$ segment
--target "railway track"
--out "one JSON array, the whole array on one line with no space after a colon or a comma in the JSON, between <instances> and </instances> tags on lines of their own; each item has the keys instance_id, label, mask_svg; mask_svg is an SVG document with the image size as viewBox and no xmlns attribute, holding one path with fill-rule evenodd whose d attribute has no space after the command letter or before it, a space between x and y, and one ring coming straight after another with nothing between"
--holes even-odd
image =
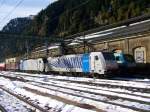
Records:
<instances>
[{"instance_id":1,"label":"railway track","mask_svg":"<svg viewBox=\"0 0 150 112\"><path fill-rule=\"evenodd\" d=\"M70 95L78 97L81 97L86 99L95 101L108 104L119 106L123 108L128 108L136 111L145 112L149 112L149 110L146 110L140 107L141 106L137 107L133 107L130 105L126 105L120 103L122 102L118 103L114 102L116 101L111 101L112 99L115 100L119 100L117 99L121 100L128 101L128 103L130 103L135 102L140 104L144 106L144 105L148 107L150 106L150 102L146 102L138 100L127 98L120 97L112 95L104 94L93 92L85 91L77 89L73 89L69 88L69 89L65 87L62 87L58 89L55 85L52 87L48 86L46 87L42 85L41 87L41 85L39 86L39 84L33 84L33 85L38 87L44 88L57 93L57 94L61 93L60 94L64 93L62 94ZM68 91L70 92L67 92Z\"/></svg>"},{"instance_id":2,"label":"railway track","mask_svg":"<svg viewBox=\"0 0 150 112\"><path fill-rule=\"evenodd\" d=\"M67 79L65 76L62 76L61 78L57 78L60 76L58 75L48 75L40 74L43 76L40 76L36 74L37 75L31 74L30 75L27 73L20 73L16 72L15 75L22 76L28 77L26 76L33 77L42 78L49 77L49 79L65 80ZM137 83L135 82L143 83L147 81L148 83L148 80L150 84L150 79L145 79L145 81L141 79L136 78L138 79L134 78L123 78L119 77L117 78L111 78L107 79L108 82L108 80L112 82L116 82L117 84L118 81L122 81L126 82L127 81L131 81ZM69 81L71 78L71 80L75 80L77 78L78 80L78 77L72 77L68 78ZM93 81L94 82L93 78L85 78L89 81ZM102 81L107 81L105 79L101 80L103 79L96 79L97 82L97 80ZM79 77L81 79L84 77Z\"/></svg>"},{"instance_id":3,"label":"railway track","mask_svg":"<svg viewBox=\"0 0 150 112\"><path fill-rule=\"evenodd\" d=\"M76 91L87 92L99 95L103 95L103 94L99 92L105 92L105 91L110 93L108 94L112 94L115 93L120 95L117 95L121 97L121 95L130 95L128 96L133 95L136 97L150 98L150 95L146 94L148 95L138 94L134 94L133 91L129 93L130 92L120 92L112 90L106 89L101 88L103 87L96 87L92 86L94 87L89 86L75 85L77 86L70 84L72 83L68 84L63 84L63 86L61 82L61 86L59 83L55 84L52 82L51 84L49 83L45 83L34 81L30 82L33 83L33 82L38 84L43 85L52 86L60 88L68 89ZM76 87L76 89L73 88ZM104 95L106 95L105 93Z\"/></svg>"},{"instance_id":4,"label":"railway track","mask_svg":"<svg viewBox=\"0 0 150 112\"><path fill-rule=\"evenodd\" d=\"M143 86L143 82L135 81L126 81L116 80L112 80L96 79L97 80L87 78L87 80L82 80L82 78L78 80L78 78L74 78L70 77L71 78L59 78L52 76L46 76L49 77L45 80L49 81L53 81L52 80L56 82L57 81L72 83L81 84L89 85L93 86L102 87L115 88L119 88L135 92L139 91L138 92L150 93L150 83L145 84L147 87L146 88L142 86L141 87L141 83ZM37 78L38 81L40 77L41 79L47 77L45 76L36 76L26 75L20 74L16 74L16 77L17 75L20 80L24 79L22 80L26 81L31 81L30 78ZM123 83L125 84L120 84L120 82ZM10 77L9 75L8 77ZM138 87L137 85L138 83Z\"/></svg>"},{"instance_id":5,"label":"railway track","mask_svg":"<svg viewBox=\"0 0 150 112\"><path fill-rule=\"evenodd\" d=\"M21 76L16 75L12 76L3 76L11 79L12 78L21 81L23 80L25 84L24 88L28 91L33 91L37 93L44 94L45 94L50 97L58 97L62 99L66 99L66 97L61 97L58 95L66 96L70 96L75 98L75 99L82 98L84 99L84 103L89 106L89 105L96 109L102 109L98 106L98 104L105 105L110 105L114 108L118 108L119 107L125 109L129 109L133 111L148 112L150 111L150 88L149 84L145 84L144 86L139 86L139 88L134 84L144 84L140 82L131 82L127 87L127 85L126 81L122 81L125 85L121 85L119 82L121 81L112 80L90 80L90 79L86 81L80 80L74 80L73 78L69 79L59 79L55 77L52 78L48 76L45 82L45 77L41 76L35 77L37 76L19 75ZM82 107L82 105L79 100L77 106ZM96 104L88 104L89 100L91 102L96 102ZM68 99L67 100L71 101L75 102L74 99ZM50 92L43 92L44 90ZM42 90L43 88L43 91L39 91L37 90ZM129 85L133 84L132 85L132 86ZM34 86L34 88L31 87ZM143 87L146 86L146 88ZM136 104L138 105L133 105Z\"/></svg>"},{"instance_id":6,"label":"railway track","mask_svg":"<svg viewBox=\"0 0 150 112\"><path fill-rule=\"evenodd\" d=\"M1 89L7 93L15 97L21 101L22 101L28 105L32 108L32 111L30 112L51 112L53 111L49 111L41 107L36 104L32 103L33 102L27 101L29 100L25 98L17 94L16 94L8 89L2 86L0 86L0 90ZM7 111L3 111L1 112L5 112ZM4 109L3 108L3 110L4 110Z\"/></svg>"},{"instance_id":7,"label":"railway track","mask_svg":"<svg viewBox=\"0 0 150 112\"><path fill-rule=\"evenodd\" d=\"M117 88L124 89L129 91L136 92L150 93L150 84L145 84L146 86L146 88L142 86L139 85L144 84L140 82L140 83L129 81L130 82L124 81L108 80L98 80L88 79L88 81L82 80L71 79L67 78L69 79L59 79L55 77L51 78L52 77L46 79L46 80L51 82L54 83L58 81L60 83L65 82L69 83L73 83L77 85L78 84L86 85L90 85L90 87L88 88L94 87L95 90L96 89L97 91L97 88L102 87L101 89L105 87L113 89L112 88L116 89L114 88ZM35 77L34 78L35 81L37 77L37 81L36 82L40 79L38 78L46 78L42 76L43 77L35 76L22 75L18 77L17 77L19 80L28 81L34 81L30 79L31 77ZM120 82L125 84L121 85L123 84L120 84ZM5 77L9 77L11 76L7 76ZM14 78L16 79L16 78L15 76ZM93 86L97 86L95 87ZM11 77L12 79L12 76ZM43 82L44 84L44 81Z\"/></svg>"},{"instance_id":8,"label":"railway track","mask_svg":"<svg viewBox=\"0 0 150 112\"><path fill-rule=\"evenodd\" d=\"M0 112L7 112L5 108L1 105L0 106Z\"/></svg>"},{"instance_id":9,"label":"railway track","mask_svg":"<svg viewBox=\"0 0 150 112\"><path fill-rule=\"evenodd\" d=\"M123 88L129 90L138 91L145 92L149 92L150 86L150 85L147 84L145 85L148 85L147 88L143 87L140 87L140 84L138 88L135 84L135 83L132 82L131 84L134 84L131 86L127 85L130 83L127 83L123 85L118 82L124 83L122 82L127 82L125 81L116 81L106 80L108 81L104 80L100 80L98 81L91 79L93 80L87 81L82 81L82 80L80 81L78 80L79 81L75 80L70 79L72 80L68 79L60 79L50 78L50 80L60 81L64 82L63 81L67 82L78 83L83 84L96 86L100 86L112 88Z\"/></svg>"}]
</instances>

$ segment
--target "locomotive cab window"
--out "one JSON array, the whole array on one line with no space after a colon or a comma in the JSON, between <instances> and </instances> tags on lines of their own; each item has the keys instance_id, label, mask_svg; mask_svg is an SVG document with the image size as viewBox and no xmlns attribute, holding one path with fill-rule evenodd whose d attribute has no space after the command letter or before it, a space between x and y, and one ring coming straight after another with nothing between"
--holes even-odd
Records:
<instances>
[{"instance_id":1,"label":"locomotive cab window","mask_svg":"<svg viewBox=\"0 0 150 112\"><path fill-rule=\"evenodd\" d=\"M126 61L129 62L135 62L135 61L132 55L126 54L124 56Z\"/></svg>"},{"instance_id":2,"label":"locomotive cab window","mask_svg":"<svg viewBox=\"0 0 150 112\"><path fill-rule=\"evenodd\" d=\"M99 60L98 56L95 56L95 60Z\"/></svg>"},{"instance_id":3,"label":"locomotive cab window","mask_svg":"<svg viewBox=\"0 0 150 112\"><path fill-rule=\"evenodd\" d=\"M120 57L118 55L116 58L116 61L120 61Z\"/></svg>"},{"instance_id":4,"label":"locomotive cab window","mask_svg":"<svg viewBox=\"0 0 150 112\"><path fill-rule=\"evenodd\" d=\"M105 60L116 60L113 54L114 53L111 53L103 52L103 57L104 55Z\"/></svg>"}]
</instances>

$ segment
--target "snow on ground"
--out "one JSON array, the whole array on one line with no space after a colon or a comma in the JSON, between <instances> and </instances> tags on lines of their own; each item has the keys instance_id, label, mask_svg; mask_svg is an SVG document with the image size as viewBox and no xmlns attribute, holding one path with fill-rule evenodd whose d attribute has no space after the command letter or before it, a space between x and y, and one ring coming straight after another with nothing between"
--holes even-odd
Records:
<instances>
[{"instance_id":1,"label":"snow on ground","mask_svg":"<svg viewBox=\"0 0 150 112\"><path fill-rule=\"evenodd\" d=\"M90 89L95 91L96 90L101 90L114 92L123 93L130 94L139 95L145 97L150 97L150 94L148 93L135 92L124 89L118 88L113 88L103 87L97 86L87 85L81 84L83 85L71 82L62 82L54 80L52 80L48 82L44 82L44 83L49 84L55 84L64 85L65 87L69 86L70 87L78 87L82 88L86 89L84 88Z\"/></svg>"},{"instance_id":2,"label":"snow on ground","mask_svg":"<svg viewBox=\"0 0 150 112\"><path fill-rule=\"evenodd\" d=\"M70 80L85 81L93 82L94 81L108 81L108 80L96 79L89 78L77 77L73 77L69 76L71 77L66 76L62 76L50 74L49 75L41 74L34 74L26 73L16 72L12 72L6 71L8 72L2 71L0 73L6 75L16 75L20 76L18 75L32 76L37 76L43 78L45 77L50 78L63 79ZM115 79L126 80L124 82L129 81L133 82L134 81L145 82L150 83L150 79L146 78L144 79L130 78L113 78ZM113 80L109 80L110 82L119 82L119 81ZM121 81L122 82L124 81Z\"/></svg>"},{"instance_id":3,"label":"snow on ground","mask_svg":"<svg viewBox=\"0 0 150 112\"><path fill-rule=\"evenodd\" d=\"M128 106L131 106L131 108L134 104L134 107L141 109L150 110L150 106L145 104L141 104L137 102L130 101L117 99L112 101L108 98L104 96L96 95L83 92L70 90L64 89L57 87L52 87L48 85L47 88L50 88L56 90L63 91L67 91L67 93L72 93L70 94L75 93L77 95L86 96L90 98L98 99L101 100L110 102L114 103L115 101L116 104L120 104ZM131 98L128 99L132 99L135 100L133 98L135 98L134 96L132 96L134 97L130 96ZM138 99L139 101L143 101L137 98L139 97L137 97L136 96L136 100ZM96 92L102 94L106 95L103 93L101 92ZM146 98L146 103L148 101L149 102L148 98L147 100ZM59 96L60 94L59 92L59 95L57 91L57 93ZM110 94L106 94L107 95L112 95ZM32 87L30 85L27 86ZM91 92L95 92L93 91L95 90L91 91ZM89 91L91 90L86 90ZM44 87L46 87L45 85ZM75 90L75 87L74 88Z\"/></svg>"},{"instance_id":4,"label":"snow on ground","mask_svg":"<svg viewBox=\"0 0 150 112\"><path fill-rule=\"evenodd\" d=\"M104 84L117 85L128 87L146 88L149 89L150 87L150 83L143 83L145 82L149 82L149 79L143 80L139 82L135 80L133 81L129 80L129 81L106 80L102 79L97 79L70 77L63 76L45 75L33 74L23 73L5 72L1 72L0 74L5 75L22 77L29 80L43 83L48 84L65 87L72 88L79 90L92 91L90 92L100 93L103 95L109 95L121 97L135 100L134 99L145 102L150 103L150 95L147 93L135 92L119 88L110 88L97 86L87 85L77 83L54 80L55 79L63 79L68 80L88 82L100 84ZM68 105L62 102L46 97L30 92L24 89L23 87L26 87L38 90L42 92L49 93L49 94L58 96L74 101L81 102L79 103L91 104L105 111L114 112L132 112L132 110L130 109L124 108L114 105L108 104L103 102L99 102L87 99L81 97L77 97L58 92L40 88L36 86L33 86L29 84L17 81L11 81L5 78L0 78L0 85L4 85L8 88L24 96L30 96L31 99L40 103L41 106L50 105L50 107L52 107L57 110L62 109L62 112L67 112L65 111L70 110L72 112L77 112L81 111L90 112L94 110L89 110L77 107L72 105ZM125 100L117 99L119 100L109 101L111 102L115 102L116 104L120 104L124 105L143 109L148 110L150 110L150 105L145 104L141 104L138 102L133 102ZM84 94L81 92L76 92L69 90L62 89L59 87L50 86L48 87L54 89L58 90L62 90L72 93L70 92L77 94L79 93L90 97L97 97L97 99L101 99L102 100L106 99L105 97L101 96L95 96L97 95L90 96L90 94ZM31 77L30 75L35 76L39 76L37 77ZM21 76L24 75L26 76ZM27 76L29 77L24 77ZM116 93L119 92L121 93Z\"/></svg>"},{"instance_id":5,"label":"snow on ground","mask_svg":"<svg viewBox=\"0 0 150 112\"><path fill-rule=\"evenodd\" d=\"M106 94L108 94L109 96L109 94L113 96L113 95L127 98L133 99L137 99L143 101L149 102L150 100L148 99L143 98L135 96L136 97L129 95L125 94L121 94L120 92L120 94L108 91L104 90L91 90L93 91L97 93ZM80 89L82 90L87 90L87 88L81 88L83 89L79 88L81 89L78 88L80 87L76 87L76 89L79 89L80 91ZM69 84L70 88L73 88L74 88L74 84L72 87L71 86L69 82L68 85L65 85L66 88ZM38 81L40 79L34 78L32 78L32 80ZM63 82L58 81L58 82L58 86L61 85L59 84ZM57 81L53 81L53 83L55 83L57 82ZM139 83L135 84L138 86L139 86ZM47 80L45 77L44 80ZM147 85L144 87L147 88ZM123 83L126 81L122 81ZM48 84L52 84L52 83L48 83ZM78 85L77 83L75 86ZM119 81L120 85L121 85L121 84ZM143 95L142 92L141 95ZM30 79L31 81L31 78L29 78ZM89 90L90 92L90 89L88 89ZM41 82L40 80L39 82Z\"/></svg>"},{"instance_id":6,"label":"snow on ground","mask_svg":"<svg viewBox=\"0 0 150 112\"><path fill-rule=\"evenodd\" d=\"M150 88L150 79L144 78L146 79L140 79L126 78L122 78L122 80L112 80L98 79L88 78L76 77L60 76L52 75L36 74L23 73L17 72L1 72L6 75L11 75L12 73L12 77L14 75L19 75L17 76L21 75L32 76L37 76L43 78L49 78L51 81L51 78L60 79L69 80L82 82L83 81L97 83L104 84L102 83L109 84L115 85L115 84L124 86L128 86L142 88ZM127 81L122 81L124 80L129 80Z\"/></svg>"},{"instance_id":7,"label":"snow on ground","mask_svg":"<svg viewBox=\"0 0 150 112\"><path fill-rule=\"evenodd\" d=\"M95 80L88 78L83 78L79 77L81 78L74 77L58 76L53 76L49 75L51 76L46 75L42 76L44 75L30 74L24 73L20 73L21 74L26 75L29 77L24 77L25 79L37 81L50 82L57 83L55 82L62 83L64 82L55 80L56 79L61 79L70 80L82 82L87 82L99 84L105 84L103 85L107 84L120 86L127 87L134 87L143 89L144 88L150 89L150 83L139 82L127 81L123 81L111 80L95 79ZM12 77L14 74L20 74L18 73L14 73L13 72ZM142 93L142 95L147 95L146 93ZM37 77L30 77L32 76L39 76ZM119 92L123 90L121 88ZM71 82L67 83L70 85ZM54 80L52 79L53 77L55 79ZM18 76L20 75L16 75Z\"/></svg>"},{"instance_id":8,"label":"snow on ground","mask_svg":"<svg viewBox=\"0 0 150 112\"><path fill-rule=\"evenodd\" d=\"M5 108L7 112L30 112L31 110L27 105L16 98L8 94L2 90L0 88L0 105L1 105Z\"/></svg>"},{"instance_id":9,"label":"snow on ground","mask_svg":"<svg viewBox=\"0 0 150 112\"><path fill-rule=\"evenodd\" d=\"M36 101L34 100L41 99L37 101L40 102L40 103L43 107L45 103L48 104L46 103L51 102L49 105L56 108L57 106L57 110L61 108L64 104L62 104L57 101L55 101L51 99L51 101L47 100L50 98L41 97L43 96L38 95L28 92L23 89L17 88L20 82L18 84L17 82L15 83L13 82L12 84L9 80L5 80L4 78L0 79L2 80L2 82L4 81L3 85L7 84L7 87L10 89L12 89L18 93L18 94L22 94L24 96L29 96L33 99L32 100ZM123 112L122 109L118 108L118 106L111 105L100 102L98 103L99 102L95 102L94 105L103 105L101 108L105 110L109 111L111 110L116 111L116 107L117 108L119 112ZM36 87L26 84L25 85L23 84L24 86L32 88L40 91L47 92L50 94L54 95L58 94L60 96L66 97L70 99L74 99L74 96L64 96L64 94L59 93L55 93L54 91L54 93L51 91L48 92L48 90L43 89ZM86 101L88 100L85 100L86 102L83 103L90 103L89 102L89 99L88 102ZM125 112L129 110L127 109L125 109ZM94 102L95 101L90 101L90 102ZM83 102L84 98L82 101L82 104ZM79 100L81 100L80 98Z\"/></svg>"},{"instance_id":10,"label":"snow on ground","mask_svg":"<svg viewBox=\"0 0 150 112\"><path fill-rule=\"evenodd\" d=\"M47 81L54 79L52 78L57 79L68 80L72 81L87 82L98 84L104 84L117 85L119 86L130 87L128 86L133 87L142 88L146 88L150 89L150 79L140 79L140 81L137 81L137 79L134 80L132 79L128 81L113 80L97 79L88 78L76 77L59 76L53 75L36 74L23 73L15 72L1 72L2 75L14 76L17 75L17 76L21 75L21 77L23 77L22 75L29 76L27 77L29 78L25 77L26 79L30 79L34 80L33 79L37 81L41 78L41 79L43 78L47 79ZM30 77L32 76L38 76L36 77Z\"/></svg>"},{"instance_id":11,"label":"snow on ground","mask_svg":"<svg viewBox=\"0 0 150 112\"><path fill-rule=\"evenodd\" d=\"M150 104L150 100L149 99L136 96L125 94L121 93L119 94L114 92L103 90L96 90L92 89L77 87L78 86L75 86L79 84L74 84L72 87L70 83L69 83L65 85L58 81L57 85L56 83L57 81L52 82L54 83L47 82L43 84L50 84L55 86L66 87L70 88L71 90L73 88L77 90L89 91L97 93L100 93L104 95L118 96L124 98L135 99L141 101L149 102ZM41 81L37 81L42 83L44 82ZM94 88L96 89L96 87Z\"/></svg>"},{"instance_id":12,"label":"snow on ground","mask_svg":"<svg viewBox=\"0 0 150 112\"><path fill-rule=\"evenodd\" d=\"M64 112L65 112L66 109L71 110L68 112L80 112L78 111L85 112L94 112L93 110L89 110L81 108L71 105L65 104L62 102L52 99L51 98L40 95L38 95L34 93L27 91L24 89L23 90L23 85L21 85L21 82L16 82L18 81L14 82L10 81L9 79L3 78L0 77L0 85L5 86L5 88L10 89L10 90L15 92L16 93L21 94L23 96L30 97L30 101L31 100L35 103L37 103L38 101L39 105L39 106L46 107L46 105L49 105L52 109L52 110L56 111L61 110ZM21 110L15 111L9 111L12 109L8 110L8 112L24 112L24 111L19 111ZM9 109L9 106L6 105L6 109L8 107ZM7 97L5 97L5 98L7 102ZM26 110L25 112L28 112ZM11 103L10 104L11 106Z\"/></svg>"},{"instance_id":13,"label":"snow on ground","mask_svg":"<svg viewBox=\"0 0 150 112\"><path fill-rule=\"evenodd\" d=\"M124 108L114 105L108 104L101 102L99 102L91 100L87 100L84 98L80 97L76 97L72 95L68 95L60 92L51 91L47 89L42 88L28 84L26 84L23 86L30 88L31 88L35 90L37 90L41 92L48 93L52 95L55 95L69 100L73 100L71 101L75 100L83 104L89 104L90 106L90 102L94 102L93 105L96 106L105 111L114 112L128 112L126 111L134 112L134 111L130 109ZM98 100L100 97L97 97ZM88 95L89 94L85 95L88 96ZM59 89L61 88L56 88ZM76 112L78 112L77 110ZM59 105L60 107L60 104ZM101 106L102 105L104 106Z\"/></svg>"}]
</instances>

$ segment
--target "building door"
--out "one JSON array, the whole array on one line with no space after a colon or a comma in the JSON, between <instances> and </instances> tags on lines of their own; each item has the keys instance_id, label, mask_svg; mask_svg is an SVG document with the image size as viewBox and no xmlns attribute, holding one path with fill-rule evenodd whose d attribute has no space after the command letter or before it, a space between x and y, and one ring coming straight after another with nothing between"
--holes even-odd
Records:
<instances>
[{"instance_id":1,"label":"building door","mask_svg":"<svg viewBox=\"0 0 150 112\"><path fill-rule=\"evenodd\" d=\"M146 63L146 51L145 47L139 47L135 49L134 52L135 61L138 63Z\"/></svg>"},{"instance_id":2,"label":"building door","mask_svg":"<svg viewBox=\"0 0 150 112\"><path fill-rule=\"evenodd\" d=\"M102 68L102 63L101 65L100 57L97 55L95 55L94 58L94 71L97 73L99 73Z\"/></svg>"}]
</instances>

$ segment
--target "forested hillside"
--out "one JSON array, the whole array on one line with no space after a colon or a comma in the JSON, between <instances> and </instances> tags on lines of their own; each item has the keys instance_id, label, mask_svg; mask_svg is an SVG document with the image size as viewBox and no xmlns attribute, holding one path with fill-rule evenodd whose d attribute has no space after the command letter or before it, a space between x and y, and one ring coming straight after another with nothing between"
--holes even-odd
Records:
<instances>
[{"instance_id":1,"label":"forested hillside","mask_svg":"<svg viewBox=\"0 0 150 112\"><path fill-rule=\"evenodd\" d=\"M6 25L3 27L2 32L4 32L14 34L20 34L24 31L28 24L29 25L31 23L32 19L29 17L26 17L22 18L17 18L10 20L10 22Z\"/></svg>"},{"instance_id":2,"label":"forested hillside","mask_svg":"<svg viewBox=\"0 0 150 112\"><path fill-rule=\"evenodd\" d=\"M14 34L11 33L17 33L17 32L22 35L39 36L45 36L50 38L54 38L55 36L64 37L70 35L90 29L97 27L102 26L109 24L114 23L134 17L146 14L146 13L150 13L150 0L59 0L51 4L45 9L38 13L31 22L31 23L27 25L20 24L14 25L10 24L4 28L6 33L10 32L12 36ZM35 38L31 39L28 45L26 45L25 40L22 36L18 38L11 36L13 37L5 39L7 38L0 38L0 48L1 52L0 57L4 59L6 57L17 56L26 52L26 47L28 46L30 51L38 44L45 41L41 38L35 42ZM11 23L15 23L13 20L9 22ZM23 25L23 31L21 28ZM20 29L17 28L20 27Z\"/></svg>"},{"instance_id":3,"label":"forested hillside","mask_svg":"<svg viewBox=\"0 0 150 112\"><path fill-rule=\"evenodd\" d=\"M47 36L54 35L58 35L62 37L86 30L96 27L105 25L128 19L134 17L142 15L146 13L150 12L150 0L58 0L58 1L50 5L44 10L41 11L35 18L30 26L24 32L25 34L32 35Z\"/></svg>"}]
</instances>

